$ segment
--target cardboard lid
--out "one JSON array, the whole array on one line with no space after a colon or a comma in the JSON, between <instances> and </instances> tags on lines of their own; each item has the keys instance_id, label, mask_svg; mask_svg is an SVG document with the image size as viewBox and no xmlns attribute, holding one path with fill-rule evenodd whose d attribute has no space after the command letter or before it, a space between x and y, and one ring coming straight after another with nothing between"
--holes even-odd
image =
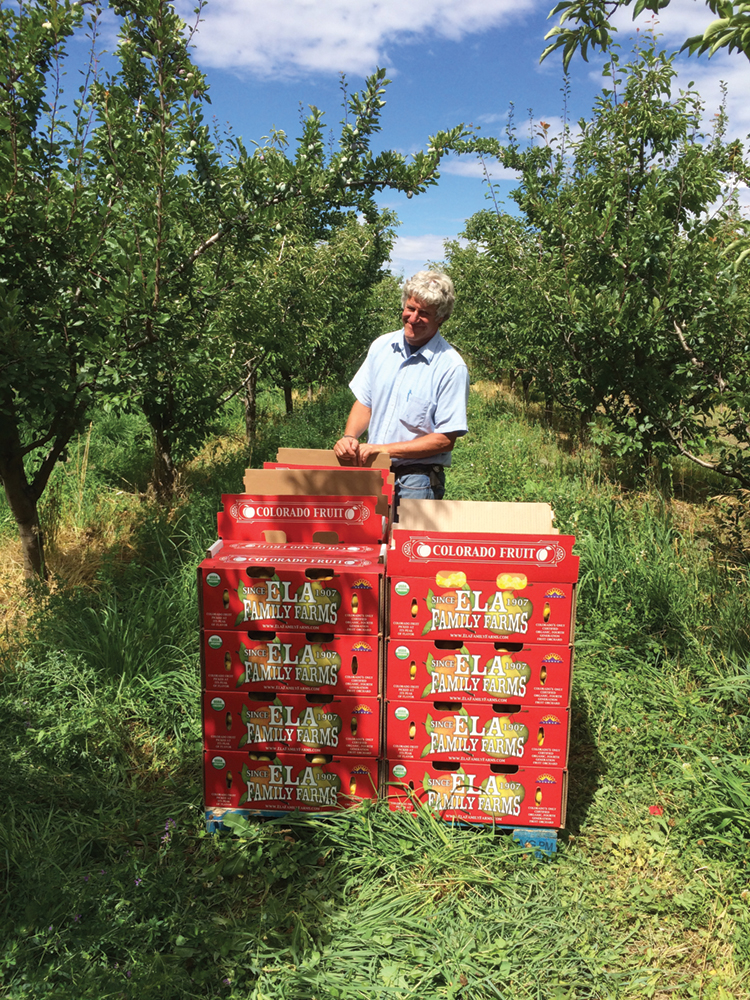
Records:
<instances>
[{"instance_id":1,"label":"cardboard lid","mask_svg":"<svg viewBox=\"0 0 750 1000\"><path fill-rule=\"evenodd\" d=\"M251 495L282 496L348 496L352 497L373 496L380 498L377 512L387 517L388 511L387 498L383 492L383 480L382 471L378 469L349 469L337 467L322 469L303 468L299 469L278 468L272 469L247 469L244 478L244 492Z\"/></svg>"},{"instance_id":2,"label":"cardboard lid","mask_svg":"<svg viewBox=\"0 0 750 1000\"><path fill-rule=\"evenodd\" d=\"M355 558L363 559L369 562L376 561L384 561L386 548L385 544L349 544L304 542L300 543L279 543L249 540L244 541L218 539L207 550L207 558L215 558L220 554L235 557L261 559L272 562L277 558L303 557L348 559Z\"/></svg>"},{"instance_id":3,"label":"cardboard lid","mask_svg":"<svg viewBox=\"0 0 750 1000\"><path fill-rule=\"evenodd\" d=\"M557 529L553 525L554 513L550 505L545 503L480 502L463 501L401 499L398 509L398 522L394 525L394 529L452 532L519 534L558 534Z\"/></svg>"},{"instance_id":4,"label":"cardboard lid","mask_svg":"<svg viewBox=\"0 0 750 1000\"><path fill-rule=\"evenodd\" d=\"M299 449L282 447L277 450L277 462L291 465L304 466L330 466L346 468L353 467L342 464L333 451L324 449ZM387 452L376 452L371 455L366 463L367 468L384 468L390 470L391 461Z\"/></svg>"}]
</instances>

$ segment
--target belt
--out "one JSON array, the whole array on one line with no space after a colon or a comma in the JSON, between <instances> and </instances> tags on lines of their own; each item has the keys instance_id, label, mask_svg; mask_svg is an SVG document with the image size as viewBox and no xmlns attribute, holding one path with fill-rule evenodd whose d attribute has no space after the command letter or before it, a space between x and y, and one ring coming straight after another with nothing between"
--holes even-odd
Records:
<instances>
[{"instance_id":1,"label":"belt","mask_svg":"<svg viewBox=\"0 0 750 1000\"><path fill-rule=\"evenodd\" d=\"M446 466L439 464L432 464L420 463L422 464L398 465L392 467L392 471L397 478L403 475L418 474L429 475L430 473L439 474L444 474Z\"/></svg>"}]
</instances>

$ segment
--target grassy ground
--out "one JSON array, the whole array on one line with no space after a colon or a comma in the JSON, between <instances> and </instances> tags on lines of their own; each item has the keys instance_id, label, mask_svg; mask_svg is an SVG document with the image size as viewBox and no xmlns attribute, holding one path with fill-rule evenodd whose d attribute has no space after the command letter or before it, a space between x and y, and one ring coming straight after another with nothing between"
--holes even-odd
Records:
<instances>
[{"instance_id":1,"label":"grassy ground","mask_svg":"<svg viewBox=\"0 0 750 1000\"><path fill-rule=\"evenodd\" d=\"M10 518L0 507L0 585L5 597L0 643L0 744L3 760L4 817L0 829L0 996L16 999L155 998L465 1000L694 998L704 1000L750 998L750 723L750 646L744 503L734 494L710 503L706 496L728 490L680 471L669 502L614 475L599 454L528 418L505 395L472 394L471 434L456 449L448 496L461 499L551 501L560 531L576 533L581 560L568 822L553 860L536 860L502 834L442 826L428 814L389 814L380 804L323 821L309 818L245 824L238 837L206 835L201 817L198 639L194 570L213 534L220 493L240 490L246 459L238 427L230 426L183 475L179 499L166 513L143 491L148 467L148 439L137 420L98 419L57 472L43 507L54 580L49 590L23 591ZM253 453L252 465L273 456L278 445L330 446L349 404L344 392L313 403L291 422L273 415Z\"/></svg>"}]
</instances>

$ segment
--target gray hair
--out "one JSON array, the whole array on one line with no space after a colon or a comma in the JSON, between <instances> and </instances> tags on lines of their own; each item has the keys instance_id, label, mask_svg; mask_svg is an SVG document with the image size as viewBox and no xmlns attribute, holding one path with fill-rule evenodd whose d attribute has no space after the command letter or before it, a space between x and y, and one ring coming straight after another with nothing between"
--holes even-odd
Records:
<instances>
[{"instance_id":1,"label":"gray hair","mask_svg":"<svg viewBox=\"0 0 750 1000\"><path fill-rule=\"evenodd\" d=\"M455 298L455 292L453 282L449 276L439 271L430 270L418 272L404 283L402 291L402 308L409 298L414 298L425 305L436 307L436 318L442 321L449 319L453 309Z\"/></svg>"}]
</instances>

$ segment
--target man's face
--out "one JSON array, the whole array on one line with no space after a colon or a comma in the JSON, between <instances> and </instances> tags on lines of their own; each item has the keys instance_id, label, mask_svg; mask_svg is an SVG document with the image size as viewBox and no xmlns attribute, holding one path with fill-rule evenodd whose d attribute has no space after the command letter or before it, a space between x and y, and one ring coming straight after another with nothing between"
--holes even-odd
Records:
<instances>
[{"instance_id":1,"label":"man's face","mask_svg":"<svg viewBox=\"0 0 750 1000\"><path fill-rule=\"evenodd\" d=\"M442 321L436 318L436 307L427 305L410 296L403 307L402 316L404 327L404 337L409 346L417 348L427 343L437 332Z\"/></svg>"}]
</instances>

